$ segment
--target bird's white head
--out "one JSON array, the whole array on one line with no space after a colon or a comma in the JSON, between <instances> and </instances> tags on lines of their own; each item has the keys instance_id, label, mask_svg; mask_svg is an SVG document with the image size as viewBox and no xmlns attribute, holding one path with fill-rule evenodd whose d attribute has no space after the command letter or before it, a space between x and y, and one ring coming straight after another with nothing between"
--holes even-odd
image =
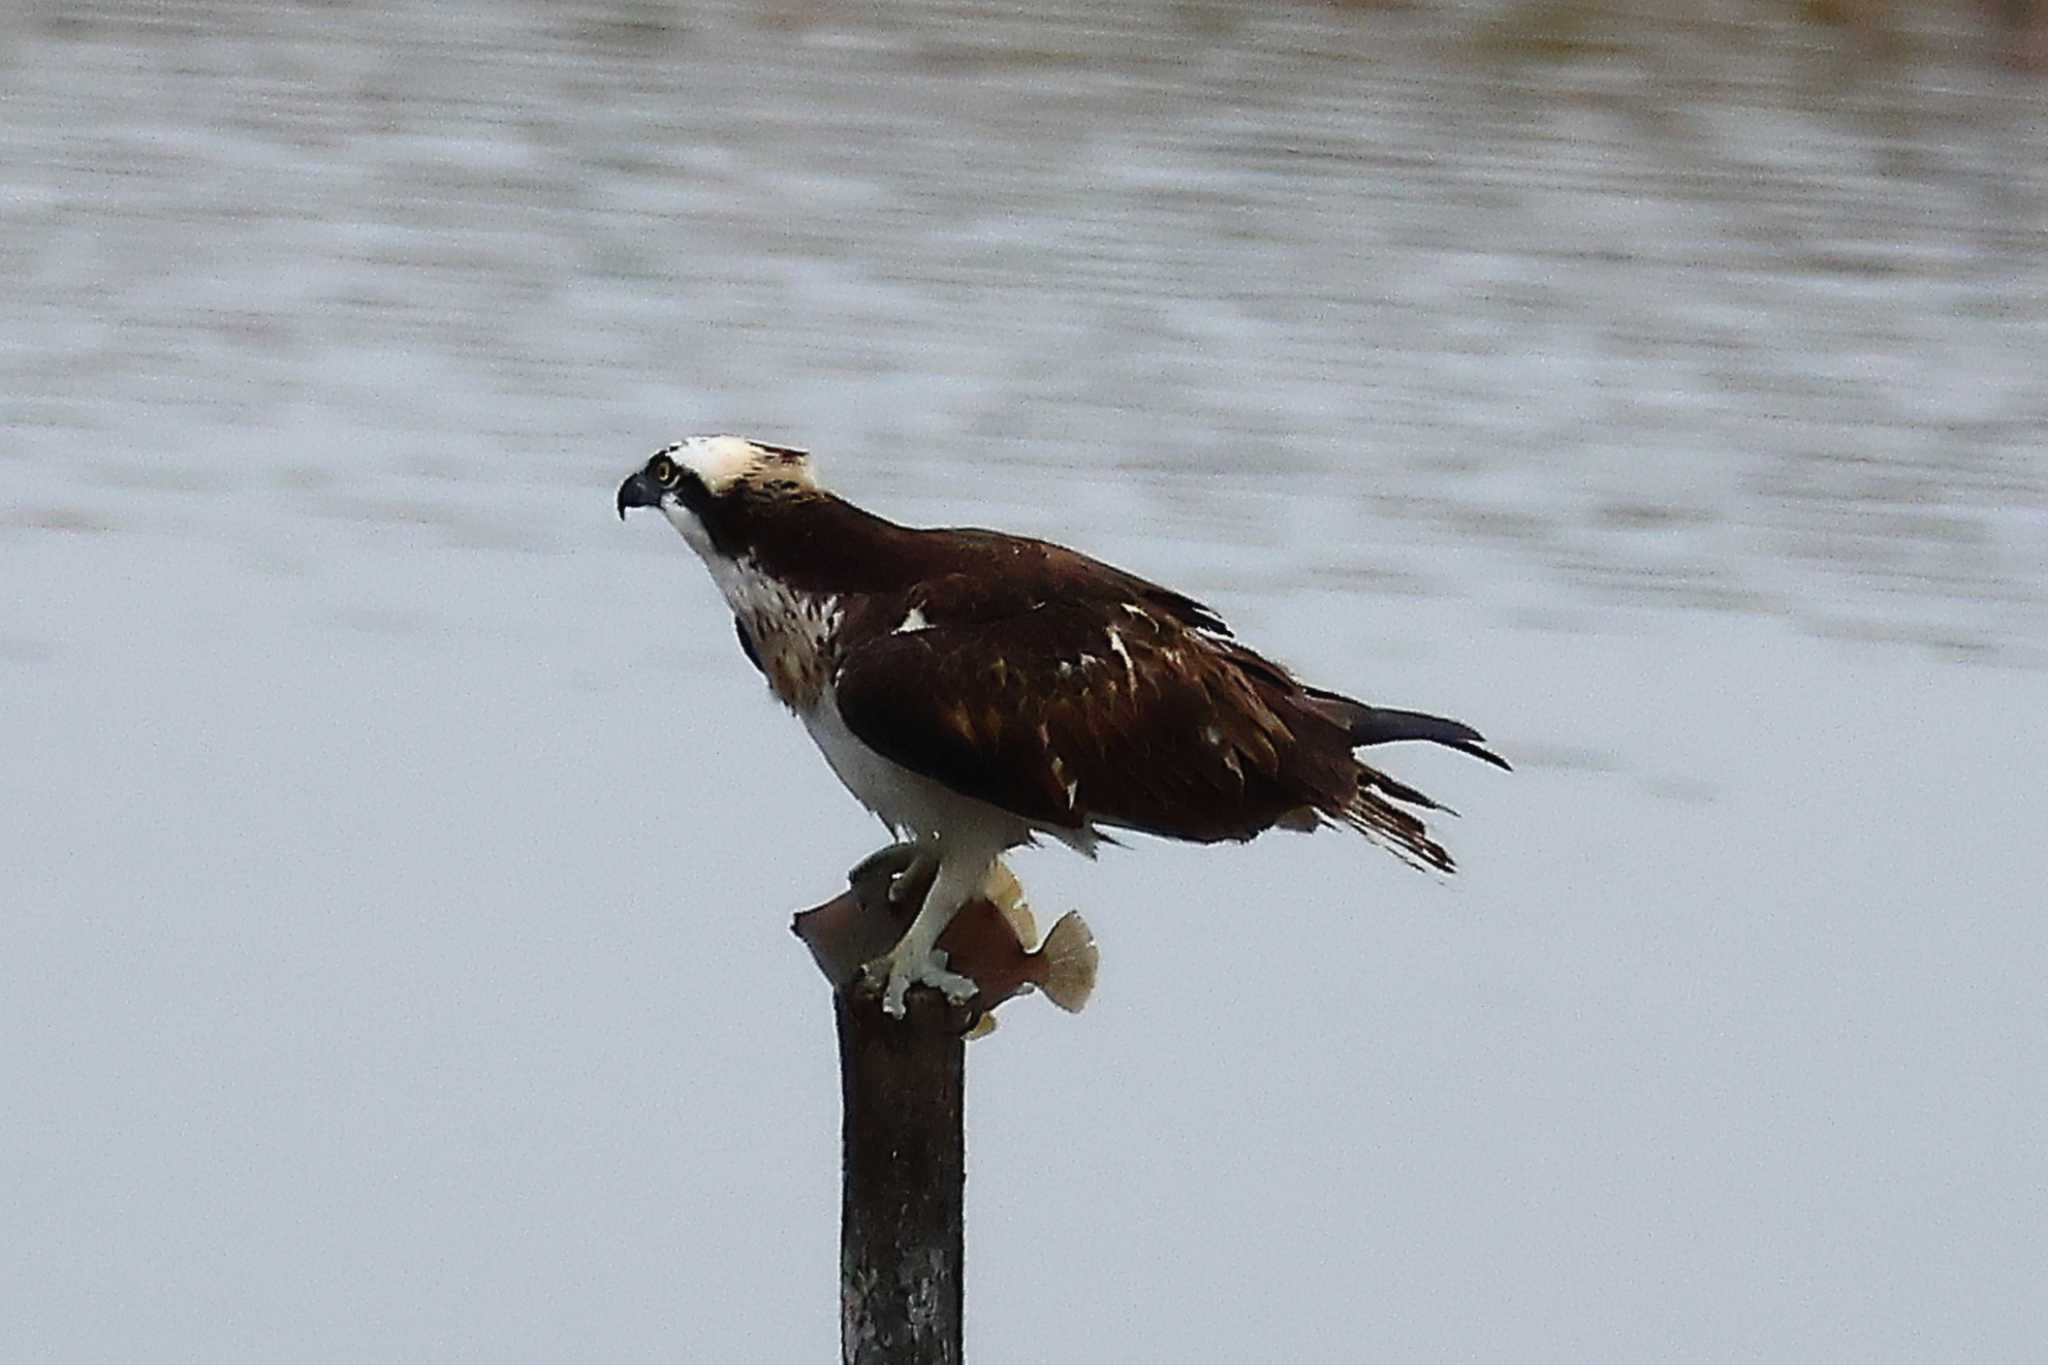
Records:
<instances>
[{"instance_id":1,"label":"bird's white head","mask_svg":"<svg viewBox=\"0 0 2048 1365\"><path fill-rule=\"evenodd\" d=\"M660 511L702 556L732 558L749 514L763 504L800 498L819 492L806 450L758 442L731 435L690 436L659 449L618 490L617 507L622 520L628 507L652 507Z\"/></svg>"}]
</instances>

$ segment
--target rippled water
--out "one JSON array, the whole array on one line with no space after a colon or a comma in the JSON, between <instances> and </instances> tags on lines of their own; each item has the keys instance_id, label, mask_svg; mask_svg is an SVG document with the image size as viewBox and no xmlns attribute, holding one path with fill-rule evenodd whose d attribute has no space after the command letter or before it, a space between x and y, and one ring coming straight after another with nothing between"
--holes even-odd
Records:
<instances>
[{"instance_id":1,"label":"rippled water","mask_svg":"<svg viewBox=\"0 0 2048 1365\"><path fill-rule=\"evenodd\" d=\"M422 520L464 540L560 548L568 525L499 506L504 490L594 484L627 452L683 429L734 426L816 445L842 481L910 512L1033 519L1080 538L1139 519L1208 576L1237 578L1243 545L1277 578L1312 572L1369 590L1479 595L1507 610L1597 617L1614 603L1701 604L2032 663L2047 644L2048 136L2038 87L1991 68L1973 32L1928 21L1897 64L1852 61L1827 30L1759 24L1753 5L1553 29L1505 8L1338 11L1311 5L944 6L249 6L34 6L12 23L6 72L4 396L14 524L245 534L234 494L288 488L312 511L366 524Z\"/></svg>"},{"instance_id":2,"label":"rippled water","mask_svg":"<svg viewBox=\"0 0 2048 1365\"><path fill-rule=\"evenodd\" d=\"M831 1347L832 1077L820 1004L779 915L822 896L876 836L752 685L702 578L664 528L611 523L610 490L655 443L719 428L812 446L834 486L904 520L971 520L1057 536L1210 597L1255 639L1339 687L1470 716L1522 765L1513 779L1415 754L1399 768L1468 812L1449 835L1468 872L1444 895L1327 838L1024 866L1044 910L1084 903L1105 944L1104 994L1082 1022L1017 1019L977 1054L972 1319L978 1360L1043 1359L1045 1341L1100 1341L1104 1358L1389 1359L2010 1359L2040 1340L2042 1055L2041 668L2048 658L2048 111L2041 86L1996 67L1972 9L1916 9L1883 52L1764 4L895 3L23 3L0 17L0 767L15 808L0 841L6 1121L0 1124L0 1358L30 1359L789 1359Z\"/></svg>"}]
</instances>

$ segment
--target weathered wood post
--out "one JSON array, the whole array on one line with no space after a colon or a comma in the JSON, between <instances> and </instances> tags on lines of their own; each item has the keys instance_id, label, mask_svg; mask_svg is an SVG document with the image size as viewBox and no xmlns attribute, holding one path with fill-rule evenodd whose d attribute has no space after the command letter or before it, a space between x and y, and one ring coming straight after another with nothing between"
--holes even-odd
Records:
<instances>
[{"instance_id":1,"label":"weathered wood post","mask_svg":"<svg viewBox=\"0 0 2048 1365\"><path fill-rule=\"evenodd\" d=\"M846 894L796 917L792 926L833 986L842 1093L841 1312L843 1365L959 1365L962 1360L965 1034L975 1015L925 988L910 993L904 1018L889 1018L859 979L859 965L887 951L903 928L903 917L887 896L888 879L901 863L865 868Z\"/></svg>"},{"instance_id":2,"label":"weathered wood post","mask_svg":"<svg viewBox=\"0 0 2048 1365\"><path fill-rule=\"evenodd\" d=\"M958 1365L962 1360L965 1043L982 1013L1023 992L1040 991L1065 1011L1081 1010L1093 989L1098 957L1092 935L1078 913L1064 915L1041 946L1016 880L999 864L939 940L954 968L973 978L979 989L969 1006L953 1006L931 989L910 992L905 1018L890 1018L859 979L861 967L894 945L926 888L892 900L890 879L908 864L907 851L893 850L857 868L848 892L797 916L792 925L833 987L842 1090L841 1315L843 1365Z\"/></svg>"},{"instance_id":3,"label":"weathered wood post","mask_svg":"<svg viewBox=\"0 0 2048 1365\"><path fill-rule=\"evenodd\" d=\"M959 1365L962 1360L964 1149L964 1013L928 989L912 992L904 1019L888 1018L872 995L844 986L834 993L842 1087L841 1321L843 1365Z\"/></svg>"}]
</instances>

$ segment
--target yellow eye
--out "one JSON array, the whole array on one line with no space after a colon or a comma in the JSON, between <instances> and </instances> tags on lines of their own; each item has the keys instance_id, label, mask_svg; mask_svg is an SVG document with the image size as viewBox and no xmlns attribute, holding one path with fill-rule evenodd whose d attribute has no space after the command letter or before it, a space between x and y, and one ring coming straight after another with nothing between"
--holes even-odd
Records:
<instances>
[{"instance_id":1,"label":"yellow eye","mask_svg":"<svg viewBox=\"0 0 2048 1365\"><path fill-rule=\"evenodd\" d=\"M657 484L665 488L675 487L679 477L677 466L667 456L656 456L649 463L648 474Z\"/></svg>"}]
</instances>

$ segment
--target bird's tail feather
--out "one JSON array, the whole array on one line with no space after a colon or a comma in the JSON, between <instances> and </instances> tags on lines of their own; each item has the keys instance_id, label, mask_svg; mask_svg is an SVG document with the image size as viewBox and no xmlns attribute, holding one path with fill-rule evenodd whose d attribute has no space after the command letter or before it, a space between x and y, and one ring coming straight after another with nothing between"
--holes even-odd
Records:
<instances>
[{"instance_id":1,"label":"bird's tail feather","mask_svg":"<svg viewBox=\"0 0 2048 1365\"><path fill-rule=\"evenodd\" d=\"M1334 693L1310 688L1316 709L1346 729L1354 747L1401 741L1429 741L1464 752L1503 769L1511 769L1508 761L1484 747L1484 737L1470 726L1456 720L1408 710L1372 706Z\"/></svg>"},{"instance_id":2,"label":"bird's tail feather","mask_svg":"<svg viewBox=\"0 0 2048 1365\"><path fill-rule=\"evenodd\" d=\"M1417 867L1451 874L1456 866L1449 852L1429 836L1421 818L1392 804L1372 788L1377 787L1402 800L1412 800L1434 810L1442 807L1401 784L1360 763L1359 785L1355 795L1333 815Z\"/></svg>"}]
</instances>

